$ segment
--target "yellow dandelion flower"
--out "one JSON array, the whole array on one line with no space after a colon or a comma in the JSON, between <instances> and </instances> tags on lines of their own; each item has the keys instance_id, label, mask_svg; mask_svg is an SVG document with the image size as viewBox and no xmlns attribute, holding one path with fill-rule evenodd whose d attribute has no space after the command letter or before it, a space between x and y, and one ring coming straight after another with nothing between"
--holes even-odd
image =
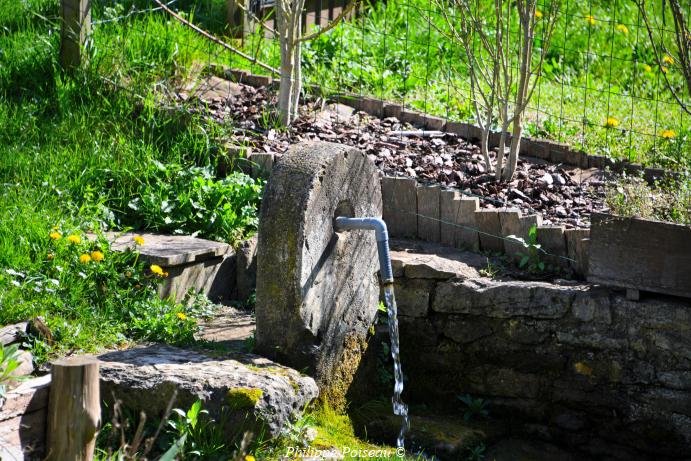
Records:
<instances>
[{"instance_id":1,"label":"yellow dandelion flower","mask_svg":"<svg viewBox=\"0 0 691 461\"><path fill-rule=\"evenodd\" d=\"M56 240L60 239L63 236L58 232L51 232L49 235L51 239Z\"/></svg>"},{"instance_id":2,"label":"yellow dandelion flower","mask_svg":"<svg viewBox=\"0 0 691 461\"><path fill-rule=\"evenodd\" d=\"M249 454L247 455L246 455L244 459L246 460L244 461L256 461L255 457L253 455Z\"/></svg>"},{"instance_id":3,"label":"yellow dandelion flower","mask_svg":"<svg viewBox=\"0 0 691 461\"><path fill-rule=\"evenodd\" d=\"M627 26L623 24L619 24L616 26L616 30L623 33L625 35L629 33L629 30Z\"/></svg>"},{"instance_id":4,"label":"yellow dandelion flower","mask_svg":"<svg viewBox=\"0 0 691 461\"><path fill-rule=\"evenodd\" d=\"M669 64L674 64L675 61L674 60L671 56L667 55L665 55L662 60L664 63Z\"/></svg>"},{"instance_id":5,"label":"yellow dandelion flower","mask_svg":"<svg viewBox=\"0 0 691 461\"><path fill-rule=\"evenodd\" d=\"M49 260L53 260L55 256L54 253L48 253L47 255L47 259Z\"/></svg>"},{"instance_id":6,"label":"yellow dandelion flower","mask_svg":"<svg viewBox=\"0 0 691 461\"><path fill-rule=\"evenodd\" d=\"M177 315L178 318L183 321L187 319L187 318L186 314L182 313L183 312L178 312Z\"/></svg>"},{"instance_id":7,"label":"yellow dandelion flower","mask_svg":"<svg viewBox=\"0 0 691 461\"><path fill-rule=\"evenodd\" d=\"M606 127L611 128L617 127L619 125L619 121L616 118L612 117L608 117L606 120L605 125Z\"/></svg>"},{"instance_id":8,"label":"yellow dandelion flower","mask_svg":"<svg viewBox=\"0 0 691 461\"><path fill-rule=\"evenodd\" d=\"M536 10L535 12L535 16L538 20L539 19L543 17L543 13L539 10Z\"/></svg>"},{"instance_id":9,"label":"yellow dandelion flower","mask_svg":"<svg viewBox=\"0 0 691 461\"><path fill-rule=\"evenodd\" d=\"M68 241L73 244L77 244L81 243L81 239L79 236L75 235L71 235L67 237L67 239Z\"/></svg>"},{"instance_id":10,"label":"yellow dandelion flower","mask_svg":"<svg viewBox=\"0 0 691 461\"><path fill-rule=\"evenodd\" d=\"M144 245L144 240L142 236L141 236L138 235L133 237L133 241L138 245Z\"/></svg>"},{"instance_id":11,"label":"yellow dandelion flower","mask_svg":"<svg viewBox=\"0 0 691 461\"><path fill-rule=\"evenodd\" d=\"M661 137L668 139L674 138L676 136L676 132L674 130L666 129L661 132Z\"/></svg>"},{"instance_id":12,"label":"yellow dandelion flower","mask_svg":"<svg viewBox=\"0 0 691 461\"><path fill-rule=\"evenodd\" d=\"M80 262L85 264L91 262L92 258L89 254L82 254L81 256L80 254L79 260Z\"/></svg>"},{"instance_id":13,"label":"yellow dandelion flower","mask_svg":"<svg viewBox=\"0 0 691 461\"><path fill-rule=\"evenodd\" d=\"M662 73L666 74L668 72L668 68L664 66L662 66L661 69Z\"/></svg>"},{"instance_id":14,"label":"yellow dandelion flower","mask_svg":"<svg viewBox=\"0 0 691 461\"><path fill-rule=\"evenodd\" d=\"M150 267L151 272L156 275L159 276L164 276L164 272L162 268L158 265L152 264Z\"/></svg>"},{"instance_id":15,"label":"yellow dandelion flower","mask_svg":"<svg viewBox=\"0 0 691 461\"><path fill-rule=\"evenodd\" d=\"M94 261L99 262L104 260L104 253L100 251L96 250L91 253L91 257Z\"/></svg>"},{"instance_id":16,"label":"yellow dandelion flower","mask_svg":"<svg viewBox=\"0 0 691 461\"><path fill-rule=\"evenodd\" d=\"M646 64L645 66L644 64L644 70L647 74L648 73L652 72L652 68L651 66Z\"/></svg>"},{"instance_id":17,"label":"yellow dandelion flower","mask_svg":"<svg viewBox=\"0 0 691 461\"><path fill-rule=\"evenodd\" d=\"M578 362L574 364L574 370L578 373L582 375L589 376L591 376L593 372L593 369L587 364L583 362Z\"/></svg>"},{"instance_id":18,"label":"yellow dandelion flower","mask_svg":"<svg viewBox=\"0 0 691 461\"><path fill-rule=\"evenodd\" d=\"M594 25L596 24L596 20L595 20L594 16L590 15L587 15L585 18L586 22L590 25Z\"/></svg>"}]
</instances>

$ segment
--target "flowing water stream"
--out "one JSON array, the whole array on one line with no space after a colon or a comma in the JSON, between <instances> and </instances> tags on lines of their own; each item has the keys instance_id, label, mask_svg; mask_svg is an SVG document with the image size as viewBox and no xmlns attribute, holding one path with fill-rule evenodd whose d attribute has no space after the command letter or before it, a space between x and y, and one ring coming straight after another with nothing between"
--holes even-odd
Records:
<instances>
[{"instance_id":1,"label":"flowing water stream","mask_svg":"<svg viewBox=\"0 0 691 461\"><path fill-rule=\"evenodd\" d=\"M384 295L388 318L388 324L390 339L390 348L392 357L394 364L394 376L395 380L394 393L392 398L393 410L394 414L403 417L402 424L397 441L397 447L404 447L405 434L409 428L409 423L408 408L402 400L402 394L404 385L402 369L400 359L399 335L397 315L397 309L394 291L393 284L389 283L384 285Z\"/></svg>"}]
</instances>

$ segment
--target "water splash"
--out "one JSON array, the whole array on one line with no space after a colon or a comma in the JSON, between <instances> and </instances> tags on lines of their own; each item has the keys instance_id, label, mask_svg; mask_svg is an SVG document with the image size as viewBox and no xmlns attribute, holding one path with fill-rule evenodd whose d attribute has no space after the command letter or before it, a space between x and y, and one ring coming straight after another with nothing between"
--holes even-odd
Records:
<instances>
[{"instance_id":1,"label":"water splash","mask_svg":"<svg viewBox=\"0 0 691 461\"><path fill-rule=\"evenodd\" d=\"M404 448L405 435L408 430L410 425L407 406L402 400L402 394L404 385L402 369L400 359L399 335L397 315L397 307L392 283L384 285L384 295L388 318L388 326L391 345L390 346L391 354L394 364L394 376L395 380L394 393L392 398L393 410L394 414L402 417L403 420L397 441L397 448Z\"/></svg>"}]
</instances>

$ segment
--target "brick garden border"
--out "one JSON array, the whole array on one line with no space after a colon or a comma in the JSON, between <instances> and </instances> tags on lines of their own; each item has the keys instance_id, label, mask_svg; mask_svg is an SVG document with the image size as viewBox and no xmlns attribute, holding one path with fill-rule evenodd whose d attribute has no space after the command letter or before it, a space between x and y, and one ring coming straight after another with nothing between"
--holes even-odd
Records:
<instances>
[{"instance_id":1,"label":"brick garden border","mask_svg":"<svg viewBox=\"0 0 691 461\"><path fill-rule=\"evenodd\" d=\"M582 277L587 276L588 268L590 229L570 229L557 225L542 225L542 217L536 214L524 215L516 208L480 209L478 198L464 196L457 190L448 189L438 185L420 184L415 178L403 177L382 177L383 214L392 237L420 239L453 247L478 251L503 252L512 257L524 250L520 244L506 238L511 234L527 239L529 228L537 225L537 239L546 253L544 259L561 267L569 268ZM582 168L597 168L642 175L647 182L666 177L679 178L679 173L659 168L645 168L641 165L624 160L616 160L597 155L591 155L560 142L523 136L520 154L553 163ZM333 100L375 117L397 117L400 121L428 130L445 131L472 142L480 141L481 129L473 124L453 121L407 109L403 105L353 93L344 93L331 96ZM257 87L274 87L278 82L271 77L211 64L214 71L229 79ZM254 176L268 176L276 160L276 154L260 152L256 153L249 152L247 156L252 165L250 173ZM491 132L489 139L490 148L498 147L500 132ZM310 90L319 94L325 94L319 85L310 85Z\"/></svg>"}]
</instances>

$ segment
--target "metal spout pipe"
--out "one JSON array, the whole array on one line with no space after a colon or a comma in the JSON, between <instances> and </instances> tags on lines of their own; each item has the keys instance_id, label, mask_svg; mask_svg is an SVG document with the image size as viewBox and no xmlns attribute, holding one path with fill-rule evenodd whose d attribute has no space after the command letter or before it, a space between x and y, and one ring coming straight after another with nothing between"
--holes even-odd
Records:
<instances>
[{"instance_id":1,"label":"metal spout pipe","mask_svg":"<svg viewBox=\"0 0 691 461\"><path fill-rule=\"evenodd\" d=\"M380 272L382 283L386 285L392 284L394 280L389 250L389 241L386 223L382 219L372 217L358 218L336 217L335 222L335 231L352 230L374 230L377 243L380 268Z\"/></svg>"}]
</instances>

